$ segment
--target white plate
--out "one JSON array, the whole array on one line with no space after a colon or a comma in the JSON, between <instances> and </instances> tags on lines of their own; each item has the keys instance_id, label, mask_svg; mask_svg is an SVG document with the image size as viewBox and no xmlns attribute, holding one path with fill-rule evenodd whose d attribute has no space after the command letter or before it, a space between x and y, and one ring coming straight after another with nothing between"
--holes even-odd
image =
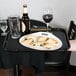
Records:
<instances>
[{"instance_id":1,"label":"white plate","mask_svg":"<svg viewBox=\"0 0 76 76\"><path fill-rule=\"evenodd\" d=\"M62 41L57 37L51 33L49 32L37 32L35 33L34 33L22 36L19 40L19 43L24 46L32 49L41 50L53 50L51 51L56 50L60 48L61 48L62 44ZM23 43L23 39L24 41L25 39L28 35L33 35L37 37L42 36L46 36L50 38L55 38L53 39L57 40L58 43L54 45L56 47L48 49L41 46L31 46ZM36 40L35 39L35 41L36 41Z\"/></svg>"}]
</instances>

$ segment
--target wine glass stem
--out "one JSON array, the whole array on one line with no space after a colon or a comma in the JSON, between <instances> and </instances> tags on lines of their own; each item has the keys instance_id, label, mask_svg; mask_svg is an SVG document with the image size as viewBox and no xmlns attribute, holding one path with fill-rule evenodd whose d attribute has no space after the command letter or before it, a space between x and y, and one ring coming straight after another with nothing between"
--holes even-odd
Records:
<instances>
[{"instance_id":1,"label":"wine glass stem","mask_svg":"<svg viewBox=\"0 0 76 76\"><path fill-rule=\"evenodd\" d=\"M47 30L48 32L49 23L45 23L47 24Z\"/></svg>"}]
</instances>

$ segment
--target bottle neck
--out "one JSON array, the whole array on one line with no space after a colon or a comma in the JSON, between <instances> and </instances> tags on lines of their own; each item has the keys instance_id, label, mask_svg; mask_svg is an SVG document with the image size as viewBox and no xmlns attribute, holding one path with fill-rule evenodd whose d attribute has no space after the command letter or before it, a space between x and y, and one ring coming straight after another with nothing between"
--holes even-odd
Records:
<instances>
[{"instance_id":1,"label":"bottle neck","mask_svg":"<svg viewBox=\"0 0 76 76\"><path fill-rule=\"evenodd\" d=\"M23 13L23 14L22 18L25 19L29 19L28 14L29 13Z\"/></svg>"},{"instance_id":2,"label":"bottle neck","mask_svg":"<svg viewBox=\"0 0 76 76\"><path fill-rule=\"evenodd\" d=\"M25 3L23 6L23 14L27 14L28 13L27 10L27 5Z\"/></svg>"},{"instance_id":3,"label":"bottle neck","mask_svg":"<svg viewBox=\"0 0 76 76\"><path fill-rule=\"evenodd\" d=\"M25 3L23 6L23 14L22 18L25 19L25 18L29 19L27 9L27 5Z\"/></svg>"},{"instance_id":4,"label":"bottle neck","mask_svg":"<svg viewBox=\"0 0 76 76\"><path fill-rule=\"evenodd\" d=\"M28 16L28 13L23 13L23 16Z\"/></svg>"}]
</instances>

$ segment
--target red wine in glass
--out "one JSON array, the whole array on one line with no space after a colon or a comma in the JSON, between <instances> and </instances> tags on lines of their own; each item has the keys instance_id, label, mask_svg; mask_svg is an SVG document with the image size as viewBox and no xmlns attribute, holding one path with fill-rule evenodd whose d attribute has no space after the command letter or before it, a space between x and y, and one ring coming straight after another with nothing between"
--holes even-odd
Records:
<instances>
[{"instance_id":1,"label":"red wine in glass","mask_svg":"<svg viewBox=\"0 0 76 76\"><path fill-rule=\"evenodd\" d=\"M53 15L51 14L47 14L43 15L43 20L47 23L48 23L53 19Z\"/></svg>"},{"instance_id":2,"label":"red wine in glass","mask_svg":"<svg viewBox=\"0 0 76 76\"><path fill-rule=\"evenodd\" d=\"M43 20L46 22L47 26L47 32L48 30L49 22L53 19L53 15L51 14L44 14L43 16Z\"/></svg>"}]
</instances>

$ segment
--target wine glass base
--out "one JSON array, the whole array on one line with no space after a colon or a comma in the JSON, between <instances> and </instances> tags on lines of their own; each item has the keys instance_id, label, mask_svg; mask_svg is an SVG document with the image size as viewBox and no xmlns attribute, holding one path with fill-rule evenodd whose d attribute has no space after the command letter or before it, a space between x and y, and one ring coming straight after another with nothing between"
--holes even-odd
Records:
<instances>
[{"instance_id":1,"label":"wine glass base","mask_svg":"<svg viewBox=\"0 0 76 76\"><path fill-rule=\"evenodd\" d=\"M7 34L8 33L5 32L1 33L1 36L6 36Z\"/></svg>"},{"instance_id":2,"label":"wine glass base","mask_svg":"<svg viewBox=\"0 0 76 76\"><path fill-rule=\"evenodd\" d=\"M12 34L11 38L14 39L16 39L20 37L20 35L13 36Z\"/></svg>"}]
</instances>

